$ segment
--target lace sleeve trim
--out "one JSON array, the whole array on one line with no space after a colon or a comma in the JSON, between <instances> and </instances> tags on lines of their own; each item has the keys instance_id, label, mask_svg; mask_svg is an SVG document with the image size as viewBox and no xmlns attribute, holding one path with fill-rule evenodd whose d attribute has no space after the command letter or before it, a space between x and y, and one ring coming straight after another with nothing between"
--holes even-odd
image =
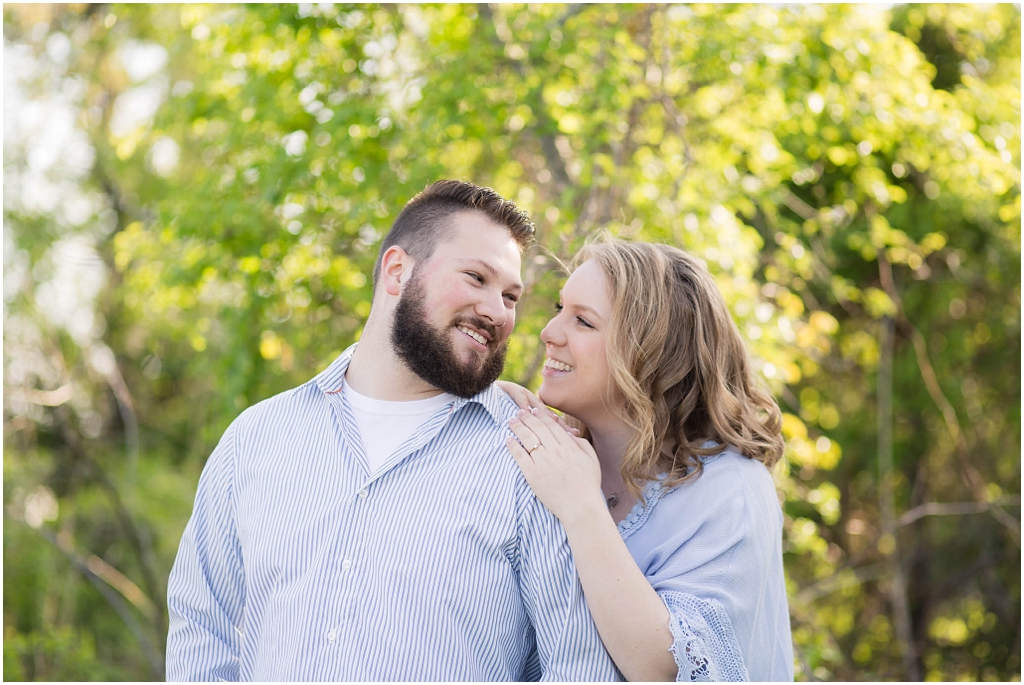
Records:
<instances>
[{"instance_id":1,"label":"lace sleeve trim","mask_svg":"<svg viewBox=\"0 0 1024 685\"><path fill-rule=\"evenodd\" d=\"M659 593L670 613L670 629L673 636L673 643L670 649L678 667L676 682L749 681L749 676L737 640L727 613L720 603L714 600L703 600L692 595L680 592L664 591Z\"/></svg>"}]
</instances>

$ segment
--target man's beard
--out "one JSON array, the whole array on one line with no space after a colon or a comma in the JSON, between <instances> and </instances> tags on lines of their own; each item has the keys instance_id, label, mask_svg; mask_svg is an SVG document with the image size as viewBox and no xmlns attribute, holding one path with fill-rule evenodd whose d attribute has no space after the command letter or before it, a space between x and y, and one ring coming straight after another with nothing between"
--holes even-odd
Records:
<instances>
[{"instance_id":1,"label":"man's beard","mask_svg":"<svg viewBox=\"0 0 1024 685\"><path fill-rule=\"evenodd\" d=\"M498 378L503 369L507 347L507 340L480 362L465 363L460 360L452 342L450 331L435 329L427 319L424 305L425 293L415 274L400 298L394 313L391 334L391 343L396 353L415 374L431 385L445 392L464 398L470 398L487 388ZM497 328L478 319L465 318L452 322L452 330L458 322L490 333L492 339L497 338Z\"/></svg>"}]
</instances>

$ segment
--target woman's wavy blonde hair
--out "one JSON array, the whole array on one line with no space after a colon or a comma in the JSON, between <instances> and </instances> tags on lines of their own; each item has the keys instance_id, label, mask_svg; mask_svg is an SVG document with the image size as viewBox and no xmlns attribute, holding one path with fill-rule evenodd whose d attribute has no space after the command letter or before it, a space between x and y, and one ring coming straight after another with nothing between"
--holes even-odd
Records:
<instances>
[{"instance_id":1,"label":"woman's wavy blonde hair","mask_svg":"<svg viewBox=\"0 0 1024 685\"><path fill-rule=\"evenodd\" d=\"M612 299L612 313L608 331L607 353L611 376L626 401L621 416L636 433L627 446L620 472L627 487L638 497L652 473L667 472L666 487L699 478L704 468L699 457L719 453L722 447L701 447L708 441L730 446L770 468L782 455L781 413L772 396L758 385L742 338L712 277L701 261L677 248L666 245L623 241L605 237L584 247L574 260L573 268L591 259L597 262L607 278ZM662 453L664 443L676 445L672 455Z\"/></svg>"}]
</instances>

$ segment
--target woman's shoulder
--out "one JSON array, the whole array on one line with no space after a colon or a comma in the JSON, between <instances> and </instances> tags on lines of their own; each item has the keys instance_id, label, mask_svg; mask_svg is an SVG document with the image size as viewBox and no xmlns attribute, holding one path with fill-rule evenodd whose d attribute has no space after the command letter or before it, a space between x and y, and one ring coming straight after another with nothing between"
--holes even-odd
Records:
<instances>
[{"instance_id":1,"label":"woman's shoulder","mask_svg":"<svg viewBox=\"0 0 1024 685\"><path fill-rule=\"evenodd\" d=\"M664 510L673 509L676 515L684 512L700 517L721 516L726 514L736 517L751 515L751 509L759 509L770 492L771 500L776 501L774 480L770 471L763 463L745 456L734 448L728 447L718 453L701 459L703 466L700 476L671 488L665 488L659 499Z\"/></svg>"},{"instance_id":2,"label":"woman's shoulder","mask_svg":"<svg viewBox=\"0 0 1024 685\"><path fill-rule=\"evenodd\" d=\"M747 457L732 447L727 447L720 452L701 458L703 468L700 476L674 486L667 486L667 474L663 473L645 485L643 492L643 503L638 503L619 525L620 533L627 536L646 524L654 523L655 528L667 527L674 530L696 529L706 525L731 527L741 529L749 518L763 515L765 508L778 505L774 481L771 473L761 462Z\"/></svg>"},{"instance_id":3,"label":"woman's shoulder","mask_svg":"<svg viewBox=\"0 0 1024 685\"><path fill-rule=\"evenodd\" d=\"M694 569L709 564L703 572L725 573L717 563L711 564L711 559L717 559L729 568L745 567L748 562L758 567L764 550L781 536L782 514L772 475L764 465L728 448L704 460L704 468L699 478L667 489L662 478L653 505L638 512L634 520L627 519L623 536L631 550L646 574L656 568L674 578L683 569ZM681 565L669 563L667 559L677 559Z\"/></svg>"},{"instance_id":4,"label":"woman's shoulder","mask_svg":"<svg viewBox=\"0 0 1024 685\"><path fill-rule=\"evenodd\" d=\"M701 476L692 482L695 487L702 483L697 489L731 489L748 487L753 483L774 486L774 479L770 470L763 462L746 456L730 445L718 453L701 459L703 467Z\"/></svg>"}]
</instances>

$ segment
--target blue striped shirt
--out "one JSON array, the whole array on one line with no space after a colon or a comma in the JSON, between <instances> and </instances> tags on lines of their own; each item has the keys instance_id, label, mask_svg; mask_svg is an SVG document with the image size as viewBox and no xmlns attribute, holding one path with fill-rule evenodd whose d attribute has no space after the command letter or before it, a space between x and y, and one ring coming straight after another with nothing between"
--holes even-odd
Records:
<instances>
[{"instance_id":1,"label":"blue striped shirt","mask_svg":"<svg viewBox=\"0 0 1024 685\"><path fill-rule=\"evenodd\" d=\"M250 407L230 425L203 470L192 515L183 536L168 586L170 625L167 649L168 680L375 681L615 680L620 677L603 646L585 604L564 530L533 494L504 444L515 403L494 386L470 399L458 399L434 415L407 439L378 470L370 474L351 410L340 391L353 347L310 382Z\"/></svg>"}]
</instances>

